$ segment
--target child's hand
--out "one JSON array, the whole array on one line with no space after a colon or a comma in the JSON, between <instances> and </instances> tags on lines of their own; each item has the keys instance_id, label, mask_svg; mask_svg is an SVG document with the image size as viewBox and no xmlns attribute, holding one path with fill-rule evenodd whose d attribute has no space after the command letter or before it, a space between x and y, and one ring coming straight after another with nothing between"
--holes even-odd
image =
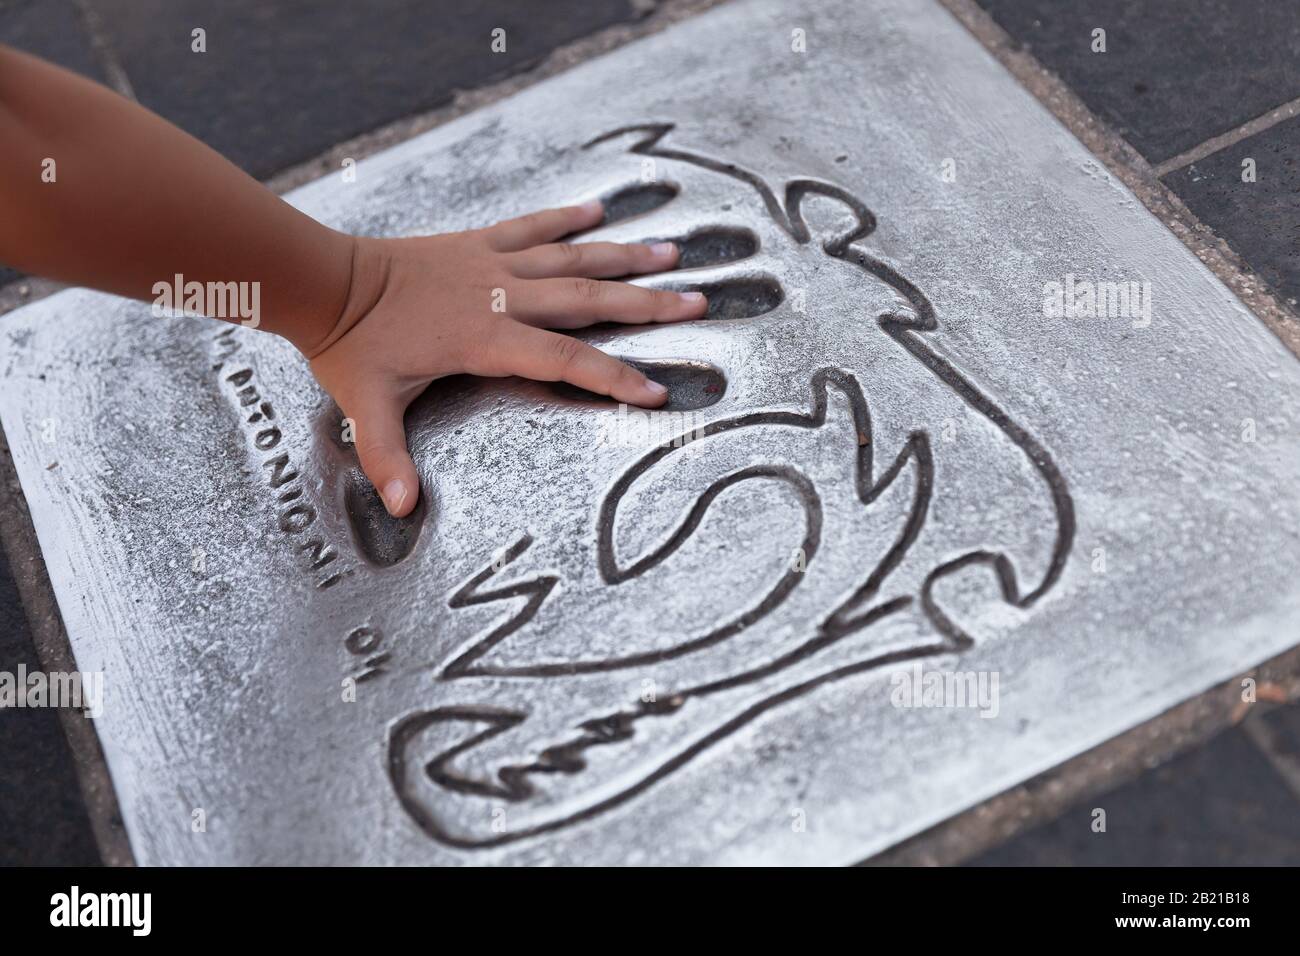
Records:
<instances>
[{"instance_id":1,"label":"child's hand","mask_svg":"<svg viewBox=\"0 0 1300 956\"><path fill-rule=\"evenodd\" d=\"M562 380L627 403L660 406L667 394L637 371L576 339L544 330L581 328L600 321L643 323L700 318L708 307L702 295L651 291L606 279L671 269L677 264L677 249L606 243L560 244L557 239L601 223L600 203L543 212L477 231L401 240L354 238L327 228L289 205L208 148L138 105L76 74L0 45L0 260L31 273L150 301L157 283L179 275L196 282L258 282L264 330L286 337L308 356L316 377L354 423L360 463L394 516L410 513L419 497L416 473L407 449L402 418L409 403L434 379L456 373ZM37 176L46 157L59 156L57 188Z\"/></svg>"},{"instance_id":2,"label":"child's hand","mask_svg":"<svg viewBox=\"0 0 1300 956\"><path fill-rule=\"evenodd\" d=\"M703 294L654 291L606 279L672 269L679 252L668 242L657 246L605 243L563 244L557 239L599 224L604 214L599 203L540 212L480 230L410 239L355 238L351 284L342 316L315 342L295 342L309 358L314 375L354 423L360 464L393 515L402 517L413 509L420 495L415 469L407 449L403 418L407 406L436 378L459 373L498 377L516 375L543 381L563 381L632 405L659 406L668 392L633 368L572 337L545 329L578 329L604 320L637 324L701 318L708 307Z\"/></svg>"}]
</instances>

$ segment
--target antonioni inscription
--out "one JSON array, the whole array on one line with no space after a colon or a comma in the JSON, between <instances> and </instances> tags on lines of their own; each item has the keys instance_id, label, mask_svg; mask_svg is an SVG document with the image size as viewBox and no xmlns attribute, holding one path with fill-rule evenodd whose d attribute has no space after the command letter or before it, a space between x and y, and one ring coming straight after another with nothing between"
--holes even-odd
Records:
<instances>
[{"instance_id":1,"label":"antonioni inscription","mask_svg":"<svg viewBox=\"0 0 1300 956\"><path fill-rule=\"evenodd\" d=\"M230 327L213 336L214 356L212 371L240 417L241 428L258 460L267 489L276 497L276 528L294 551L318 590L330 589L354 577L355 564L341 555L350 549L330 540L327 533L319 528L317 509L304 494L300 465L282 445L285 436L277 422L274 404L258 379L253 360L240 361L241 344ZM362 658L363 664L347 678L353 686L381 675L390 654L380 650L382 635L374 628L362 624L348 632L343 643L349 654ZM360 603L366 600L362 595L355 596Z\"/></svg>"}]
</instances>

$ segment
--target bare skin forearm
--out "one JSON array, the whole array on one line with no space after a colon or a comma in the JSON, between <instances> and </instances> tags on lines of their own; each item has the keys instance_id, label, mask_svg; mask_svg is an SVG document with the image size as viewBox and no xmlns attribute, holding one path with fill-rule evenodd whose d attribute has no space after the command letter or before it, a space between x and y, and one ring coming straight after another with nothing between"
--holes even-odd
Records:
<instances>
[{"instance_id":1,"label":"bare skin forearm","mask_svg":"<svg viewBox=\"0 0 1300 956\"><path fill-rule=\"evenodd\" d=\"M142 107L82 77L12 49L0 45L0 261L28 272L144 300L154 300L154 285L182 274L184 281L260 283L260 326L282 335L307 353L324 341L342 313L349 289L355 240L300 213L207 146Z\"/></svg>"},{"instance_id":2,"label":"bare skin forearm","mask_svg":"<svg viewBox=\"0 0 1300 956\"><path fill-rule=\"evenodd\" d=\"M310 361L313 375L354 423L359 462L394 516L409 514L419 497L419 479L407 447L403 418L409 404L432 380L461 373L566 382L622 402L658 408L668 392L643 372L566 333L608 321L639 325L701 319L709 306L701 293L644 288L618 279L671 271L680 261L676 246L564 241L601 225L605 214L600 201L541 211L479 229L412 238L351 237L329 229L297 211L201 143L142 108L85 79L0 45L0 261L36 274L190 310L190 288L239 288L239 314L213 316L245 322L243 285L256 283L257 325L288 338ZM159 296L154 286L173 287L181 275L184 300Z\"/></svg>"}]
</instances>

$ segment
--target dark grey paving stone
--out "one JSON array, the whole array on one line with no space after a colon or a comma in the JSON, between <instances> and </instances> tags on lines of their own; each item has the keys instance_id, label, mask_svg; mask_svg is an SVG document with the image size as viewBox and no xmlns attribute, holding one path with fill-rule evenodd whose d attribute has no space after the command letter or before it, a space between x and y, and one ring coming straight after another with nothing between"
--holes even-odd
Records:
<instances>
[{"instance_id":1,"label":"dark grey paving stone","mask_svg":"<svg viewBox=\"0 0 1300 956\"><path fill-rule=\"evenodd\" d=\"M450 5L417 0L370 0L364 3L314 3L303 0L94 0L140 101L208 143L258 178L320 153L335 143L407 115L427 110L449 101L455 89L471 89L529 66L559 45L637 15L628 0L560 0L541 7L502 0ZM507 52L494 54L489 47L493 28L506 30ZM207 53L191 52L191 30L206 29Z\"/></svg>"},{"instance_id":2,"label":"dark grey paving stone","mask_svg":"<svg viewBox=\"0 0 1300 956\"><path fill-rule=\"evenodd\" d=\"M1288 705L1270 710L1260 718L1267 724L1271 732L1270 736L1274 746L1278 748L1282 755L1300 765L1300 703L1293 703Z\"/></svg>"},{"instance_id":3,"label":"dark grey paving stone","mask_svg":"<svg viewBox=\"0 0 1300 956\"><path fill-rule=\"evenodd\" d=\"M1294 304L1300 297L1300 161L1300 116L1283 122L1182 169L1170 173L1163 178L1197 216L1230 244L1279 294ZM1243 160L1254 159L1256 182L1242 182Z\"/></svg>"},{"instance_id":4,"label":"dark grey paving stone","mask_svg":"<svg viewBox=\"0 0 1300 956\"><path fill-rule=\"evenodd\" d=\"M1053 822L1032 830L970 862L977 866L1114 865L1198 866L1239 865L1300 865L1300 806L1266 759L1241 730L1233 728L1199 748L1145 774L1129 784L1073 808ZM1093 807L1107 811L1107 832L1094 834L1091 829Z\"/></svg>"},{"instance_id":5,"label":"dark grey paving stone","mask_svg":"<svg viewBox=\"0 0 1300 956\"><path fill-rule=\"evenodd\" d=\"M977 0L1012 37L1031 49L1040 62L1063 78L1093 111L1101 115L1153 164L1167 159L1300 95L1300 19L1293 4L1264 0L1185 0L1176 4L1161 0ZM1106 29L1107 53L1094 55L1090 47L1094 28Z\"/></svg>"},{"instance_id":6,"label":"dark grey paving stone","mask_svg":"<svg viewBox=\"0 0 1300 956\"><path fill-rule=\"evenodd\" d=\"M101 82L105 79L82 21L72 0L0 0L0 42L15 47L91 77Z\"/></svg>"},{"instance_id":7,"label":"dark grey paving stone","mask_svg":"<svg viewBox=\"0 0 1300 956\"><path fill-rule=\"evenodd\" d=\"M15 709L0 710L0 842L0 865L97 865L100 860L71 757L56 711L49 709ZM40 666L4 551L0 547L0 670L16 674L20 663L30 671Z\"/></svg>"}]
</instances>

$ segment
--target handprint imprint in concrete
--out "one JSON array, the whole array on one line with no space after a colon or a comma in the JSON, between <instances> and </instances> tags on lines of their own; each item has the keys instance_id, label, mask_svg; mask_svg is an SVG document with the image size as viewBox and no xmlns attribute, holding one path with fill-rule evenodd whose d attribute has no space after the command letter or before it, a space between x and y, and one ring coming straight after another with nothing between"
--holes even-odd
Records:
<instances>
[{"instance_id":1,"label":"handprint imprint in concrete","mask_svg":"<svg viewBox=\"0 0 1300 956\"><path fill-rule=\"evenodd\" d=\"M1053 588L1064 567L1074 534L1074 508L1065 480L1048 450L927 338L940 327L929 298L868 243L877 221L862 200L831 183L798 177L775 189L754 171L671 145L671 123L621 128L590 141L585 150L616 144L672 170L673 178L628 186L605 198L609 216L599 238L673 239L683 247L683 270L637 282L662 288L706 290L712 303L706 323L723 323L745 342L745 363L693 352L700 340L681 327L611 332L610 350L650 335L664 357L650 360L684 392L694 378L728 389L727 376L759 381L768 400L759 408L720 403L702 429L633 456L590 512L603 601L622 602L653 616L657 607L692 606L691 627L657 634L632 632L621 653L584 654L581 611L539 617L545 604L565 601L565 572L518 573L536 539L526 532L452 594L450 607L500 606L498 622L439 665L439 697L457 700L406 715L392 726L388 743L389 776L405 810L429 836L465 848L498 845L573 824L632 800L758 717L829 684L900 662L965 650L977 637L962 623L991 585L994 603L1025 612ZM711 599L710 584L684 556L702 539L728 538L729 499L751 488L797 513L801 536L788 544L796 560L730 601ZM732 180L738 199L714 210L674 211L701 176ZM630 702L616 684L594 693L591 682L629 671L655 690ZM1022 495L1016 520L983 519L979 498L1001 501ZM495 704L502 684L524 683L534 708ZM940 422L961 420L972 439L948 448L935 436ZM866 635L884 621L907 618L909 623L878 644ZM492 806L508 807L509 826L493 826ZM815 608L797 605L801 587L819 594ZM592 701L621 695L625 703L603 709Z\"/></svg>"}]
</instances>

